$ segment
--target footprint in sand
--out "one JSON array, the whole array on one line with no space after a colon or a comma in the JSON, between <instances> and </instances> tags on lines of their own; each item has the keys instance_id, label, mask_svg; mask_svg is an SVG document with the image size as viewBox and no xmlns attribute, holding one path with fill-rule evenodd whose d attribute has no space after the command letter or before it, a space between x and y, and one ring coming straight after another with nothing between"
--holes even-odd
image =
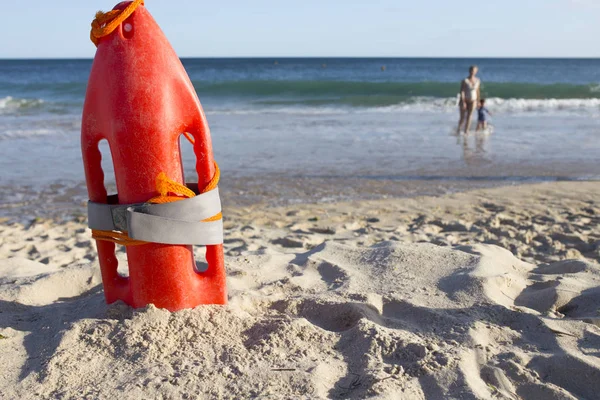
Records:
<instances>
[{"instance_id":1,"label":"footprint in sand","mask_svg":"<svg viewBox=\"0 0 600 400\"><path fill-rule=\"evenodd\" d=\"M77 242L73 245L76 247L81 248L87 248L91 247L91 242L90 240L86 240L84 241Z\"/></svg>"},{"instance_id":2,"label":"footprint in sand","mask_svg":"<svg viewBox=\"0 0 600 400\"><path fill-rule=\"evenodd\" d=\"M317 266L317 269L320 275L322 280L327 284L330 289L337 289L345 285L349 280L349 276L343 269L336 265L324 261Z\"/></svg>"},{"instance_id":3,"label":"footprint in sand","mask_svg":"<svg viewBox=\"0 0 600 400\"><path fill-rule=\"evenodd\" d=\"M304 245L301 241L288 238L280 238L278 239L272 240L271 243L282 246L282 247L287 248L300 248L304 247Z\"/></svg>"},{"instance_id":4,"label":"footprint in sand","mask_svg":"<svg viewBox=\"0 0 600 400\"><path fill-rule=\"evenodd\" d=\"M485 203L481 203L481 206L487 210L491 212L500 212L505 211L505 207L499 205L493 204L495 203L483 202Z\"/></svg>"},{"instance_id":5,"label":"footprint in sand","mask_svg":"<svg viewBox=\"0 0 600 400\"><path fill-rule=\"evenodd\" d=\"M544 264L535 269L533 272L537 274L561 275L562 274L573 274L588 271L597 270L598 268L593 265L593 264L578 260L566 260L548 264Z\"/></svg>"},{"instance_id":6,"label":"footprint in sand","mask_svg":"<svg viewBox=\"0 0 600 400\"><path fill-rule=\"evenodd\" d=\"M560 281L556 280L551 281L537 282L526 287L516 298L514 302L515 306L522 306L544 313L549 312L556 308L558 302L563 303L569 300L558 300L561 294L560 285Z\"/></svg>"},{"instance_id":7,"label":"footprint in sand","mask_svg":"<svg viewBox=\"0 0 600 400\"><path fill-rule=\"evenodd\" d=\"M377 311L367 304L355 303L339 303L319 302L318 300L306 299L299 301L290 301L284 300L273 303L271 307L280 312L304 318L313 324L325 330L333 332L342 332L351 329L363 318L368 315L377 316Z\"/></svg>"},{"instance_id":8,"label":"footprint in sand","mask_svg":"<svg viewBox=\"0 0 600 400\"><path fill-rule=\"evenodd\" d=\"M328 227L323 228L319 227L315 227L313 228L309 228L310 232L320 234L332 235L336 233L335 229Z\"/></svg>"},{"instance_id":9,"label":"footprint in sand","mask_svg":"<svg viewBox=\"0 0 600 400\"><path fill-rule=\"evenodd\" d=\"M247 250L248 246L245 240L240 238L231 238L229 239L225 239L224 242L225 247L228 255L238 255L243 251Z\"/></svg>"}]
</instances>

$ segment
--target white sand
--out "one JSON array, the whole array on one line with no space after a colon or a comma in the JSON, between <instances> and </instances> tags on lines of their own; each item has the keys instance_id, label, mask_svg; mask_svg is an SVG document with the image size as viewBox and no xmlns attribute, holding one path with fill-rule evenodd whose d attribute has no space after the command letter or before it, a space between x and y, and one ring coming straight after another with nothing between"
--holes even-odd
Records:
<instances>
[{"instance_id":1,"label":"white sand","mask_svg":"<svg viewBox=\"0 0 600 400\"><path fill-rule=\"evenodd\" d=\"M93 244L83 223L38 221L28 226L2 224L0 234L0 399L61 398L285 398L494 399L594 399L600 392L600 228L600 183L560 183L484 190L438 198L401 199L337 204L304 205L274 209L253 208L226 210L226 255L230 303L227 307L209 306L173 313L151 307L134 311L121 303L105 306Z\"/></svg>"}]
</instances>

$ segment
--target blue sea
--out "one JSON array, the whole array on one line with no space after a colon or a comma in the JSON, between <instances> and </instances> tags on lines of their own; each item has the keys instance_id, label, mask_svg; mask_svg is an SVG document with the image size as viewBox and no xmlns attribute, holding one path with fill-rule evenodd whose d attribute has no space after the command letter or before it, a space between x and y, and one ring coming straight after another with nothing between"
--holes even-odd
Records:
<instances>
[{"instance_id":1,"label":"blue sea","mask_svg":"<svg viewBox=\"0 0 600 400\"><path fill-rule=\"evenodd\" d=\"M444 193L476 187L559 180L597 180L600 176L600 59L484 59L263 58L257 59L182 59L204 107L212 133L215 156L222 169L222 195L226 204L314 202ZM84 213L86 194L79 143L82 106L92 60L0 60L0 216L66 216ZM479 65L483 94L493 115L491 130L466 136L456 134L458 89L471 64ZM191 177L194 163L190 146L184 145L184 165ZM111 177L110 161L107 153L104 168Z\"/></svg>"}]
</instances>

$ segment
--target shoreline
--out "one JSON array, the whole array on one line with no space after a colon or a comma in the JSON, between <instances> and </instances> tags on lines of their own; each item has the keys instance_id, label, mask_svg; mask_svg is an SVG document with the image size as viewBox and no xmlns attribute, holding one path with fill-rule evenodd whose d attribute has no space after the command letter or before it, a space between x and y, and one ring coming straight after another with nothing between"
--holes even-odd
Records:
<instances>
[{"instance_id":1,"label":"shoreline","mask_svg":"<svg viewBox=\"0 0 600 400\"><path fill-rule=\"evenodd\" d=\"M481 190L545 184L576 183L600 183L600 180L572 178L558 179L554 177L526 177L516 180L510 177L501 177L496 179L455 177L440 179L436 177L417 179L364 178L350 177L299 177L285 178L269 177L235 177L227 179L220 183L223 208L232 209L251 206L272 208L289 207L299 204L308 205L319 203L359 202L392 199L402 200L419 197L441 197ZM85 182L78 183L67 181L35 189L33 185L16 187L12 183L1 186L5 193L11 193L0 202L0 222L28 224L35 219L50 219L57 223L85 219L87 196ZM116 193L115 183L110 183L108 187L108 193Z\"/></svg>"}]
</instances>

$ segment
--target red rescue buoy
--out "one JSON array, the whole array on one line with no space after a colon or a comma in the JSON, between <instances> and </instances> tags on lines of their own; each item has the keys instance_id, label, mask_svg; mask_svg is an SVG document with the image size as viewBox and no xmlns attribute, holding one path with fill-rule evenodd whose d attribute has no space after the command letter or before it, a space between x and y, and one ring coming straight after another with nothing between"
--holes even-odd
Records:
<instances>
[{"instance_id":1,"label":"red rescue buoy","mask_svg":"<svg viewBox=\"0 0 600 400\"><path fill-rule=\"evenodd\" d=\"M194 150L200 190L207 186L216 173L209 128L196 92L182 64L163 33L146 8L138 2L136 9L110 33L96 38L97 50L91 70L83 109L81 142L84 167L90 202L101 204L110 202L104 183L99 142L106 138L112 155L118 194L118 205L144 204L157 195L157 177L162 173L175 182L185 184L179 141L180 134L187 132L194 138ZM126 247L129 269L129 278L118 275L115 242L96 240L107 304L121 300L136 308L150 304L173 311L205 304L225 304L227 298L222 244L208 244L206 254L208 269L204 272L197 272L191 245L181 244L147 243ZM125 10L132 2L118 3L113 10Z\"/></svg>"}]
</instances>

